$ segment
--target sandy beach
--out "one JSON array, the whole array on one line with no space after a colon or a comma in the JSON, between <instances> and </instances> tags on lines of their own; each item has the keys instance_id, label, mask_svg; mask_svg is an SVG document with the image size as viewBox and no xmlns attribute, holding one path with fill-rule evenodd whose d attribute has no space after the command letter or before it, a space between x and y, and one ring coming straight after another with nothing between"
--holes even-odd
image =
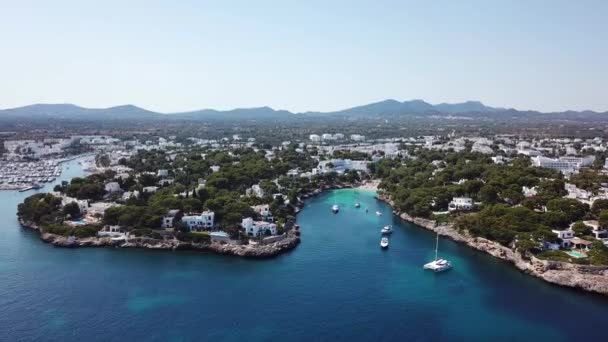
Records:
<instances>
[{"instance_id":1,"label":"sandy beach","mask_svg":"<svg viewBox=\"0 0 608 342\"><path fill-rule=\"evenodd\" d=\"M378 189L378 185L379 185L381 180L376 180L378 179L374 180L366 181L357 187L357 189L370 190L377 191Z\"/></svg>"}]
</instances>

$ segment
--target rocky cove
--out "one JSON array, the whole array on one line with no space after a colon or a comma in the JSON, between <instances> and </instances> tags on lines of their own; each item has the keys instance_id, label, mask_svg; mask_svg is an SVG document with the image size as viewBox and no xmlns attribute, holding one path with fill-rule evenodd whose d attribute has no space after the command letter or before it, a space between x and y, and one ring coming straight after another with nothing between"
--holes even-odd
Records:
<instances>
[{"instance_id":1,"label":"rocky cove","mask_svg":"<svg viewBox=\"0 0 608 342\"><path fill-rule=\"evenodd\" d=\"M499 259L507 261L523 272L553 284L579 289L604 295L608 295L608 266L599 266L579 265L566 262L542 260L532 256L527 259L512 249L490 240L479 237L473 237L457 230L451 225L438 225L436 221L417 217L413 217L396 209L392 200L385 195L379 194L376 198L392 206L393 213L402 219L429 230L457 242L462 243L474 249L488 254Z\"/></svg>"}]
</instances>

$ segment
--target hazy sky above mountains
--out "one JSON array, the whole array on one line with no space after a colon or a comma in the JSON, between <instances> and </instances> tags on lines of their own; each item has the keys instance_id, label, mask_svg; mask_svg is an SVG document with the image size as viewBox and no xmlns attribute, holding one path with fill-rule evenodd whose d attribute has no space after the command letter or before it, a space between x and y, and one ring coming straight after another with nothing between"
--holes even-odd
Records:
<instances>
[{"instance_id":1,"label":"hazy sky above mountains","mask_svg":"<svg viewBox=\"0 0 608 342\"><path fill-rule=\"evenodd\" d=\"M36 103L73 103L89 107L103 107L131 103L153 110L168 112L205 108L226 109L240 107L268 106L295 111L317 110L330 111L389 98L400 100L420 98L432 103L479 100L488 105L546 111L591 109L601 111L608 110L608 1L439 1L162 1L0 0L0 109Z\"/></svg>"}]
</instances>

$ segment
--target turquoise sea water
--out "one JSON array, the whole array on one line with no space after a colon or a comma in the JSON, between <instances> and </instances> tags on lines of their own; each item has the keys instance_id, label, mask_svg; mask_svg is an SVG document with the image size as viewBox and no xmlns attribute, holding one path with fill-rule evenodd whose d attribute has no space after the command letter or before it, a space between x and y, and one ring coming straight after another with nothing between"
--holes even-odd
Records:
<instances>
[{"instance_id":1,"label":"turquoise sea water","mask_svg":"<svg viewBox=\"0 0 608 342\"><path fill-rule=\"evenodd\" d=\"M24 197L34 193L0 192L0 341L36 340L81 341L200 341L204 340L233 341L279 340L294 341L328 340L369 341L423 341L454 340L467 341L580 340L586 338L604 339L602 331L608 312L608 300L603 297L549 285L519 272L508 264L444 239L440 240L440 255L453 261L454 269L442 274L423 272L422 265L433 258L435 237L431 232L400 221L385 204L375 200L371 191L341 190L323 194L309 201L298 218L302 232L302 244L287 254L268 260L252 260L198 253L111 249L60 249L41 242L35 233L19 228L15 216L16 206ZM380 228L391 223L394 229L388 251L380 248ZM64 179L80 174L76 162L71 162ZM331 214L331 207L336 202L342 207L338 215ZM353 208L357 198L362 204L360 209Z\"/></svg>"}]
</instances>

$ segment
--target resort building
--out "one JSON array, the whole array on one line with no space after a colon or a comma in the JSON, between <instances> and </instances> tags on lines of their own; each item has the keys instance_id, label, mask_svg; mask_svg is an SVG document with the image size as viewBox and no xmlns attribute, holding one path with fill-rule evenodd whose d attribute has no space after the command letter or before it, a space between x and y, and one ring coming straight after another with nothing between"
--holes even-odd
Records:
<instances>
[{"instance_id":1,"label":"resort building","mask_svg":"<svg viewBox=\"0 0 608 342\"><path fill-rule=\"evenodd\" d=\"M258 237L266 235L277 235L277 228L276 224L262 221L255 221L250 217L249 217L242 220L241 226L245 231L247 235L251 236Z\"/></svg>"},{"instance_id":2,"label":"resort building","mask_svg":"<svg viewBox=\"0 0 608 342\"><path fill-rule=\"evenodd\" d=\"M541 156L537 156L532 159L532 165L539 167L549 168L560 171L565 175L569 175L578 172L581 167L591 166L595 160L595 156L579 157L574 157L564 156L557 159L554 159Z\"/></svg>"},{"instance_id":3,"label":"resort building","mask_svg":"<svg viewBox=\"0 0 608 342\"><path fill-rule=\"evenodd\" d=\"M183 216L181 220L188 228L189 230L194 231L209 230L213 228L214 224L214 212L210 211L205 211L202 213L197 215L193 215Z\"/></svg>"}]
</instances>

